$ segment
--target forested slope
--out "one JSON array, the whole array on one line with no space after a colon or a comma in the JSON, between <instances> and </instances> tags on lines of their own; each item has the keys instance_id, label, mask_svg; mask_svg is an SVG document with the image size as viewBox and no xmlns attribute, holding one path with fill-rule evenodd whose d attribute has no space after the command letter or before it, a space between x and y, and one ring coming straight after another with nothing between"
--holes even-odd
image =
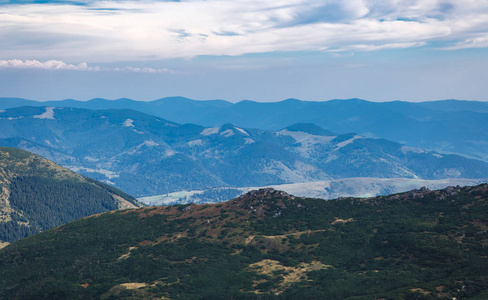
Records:
<instances>
[{"instance_id":1,"label":"forested slope","mask_svg":"<svg viewBox=\"0 0 488 300\"><path fill-rule=\"evenodd\" d=\"M462 188L452 187L438 191L423 189L400 194L364 199L349 198L329 201L293 197L285 193L269 189L254 191L233 200L219 204L154 207L116 211L82 219L13 243L0 252L0 298L17 299L303 299L488 299L488 232L488 185Z\"/></svg>"},{"instance_id":2,"label":"forested slope","mask_svg":"<svg viewBox=\"0 0 488 300\"><path fill-rule=\"evenodd\" d=\"M90 215L115 209L142 206L134 198L111 186L77 174L39 156L20 149L0 147L0 242L10 242L47 229Z\"/></svg>"}]
</instances>

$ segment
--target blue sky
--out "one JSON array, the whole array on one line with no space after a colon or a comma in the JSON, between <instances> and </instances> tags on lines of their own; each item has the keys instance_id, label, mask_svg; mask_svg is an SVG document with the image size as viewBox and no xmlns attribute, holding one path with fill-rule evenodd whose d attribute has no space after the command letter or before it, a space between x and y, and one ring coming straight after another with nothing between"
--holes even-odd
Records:
<instances>
[{"instance_id":1,"label":"blue sky","mask_svg":"<svg viewBox=\"0 0 488 300\"><path fill-rule=\"evenodd\" d=\"M452 1L430 0L326 0L322 1L300 0L266 1L243 0L171 1L100 1L92 0L70 1L0 1L0 96L45 100L70 98L84 100L96 97L113 99L124 97L140 100L148 100L177 95L198 99L276 101L292 97L307 100L323 100L355 97L375 101L401 100L414 101L450 99L488 100L488 0L464 0Z\"/></svg>"}]
</instances>

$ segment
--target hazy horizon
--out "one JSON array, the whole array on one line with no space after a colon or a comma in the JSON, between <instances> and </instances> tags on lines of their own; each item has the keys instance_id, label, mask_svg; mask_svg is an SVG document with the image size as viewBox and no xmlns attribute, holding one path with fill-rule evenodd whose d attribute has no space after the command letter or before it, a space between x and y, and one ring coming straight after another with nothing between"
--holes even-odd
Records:
<instances>
[{"instance_id":1,"label":"hazy horizon","mask_svg":"<svg viewBox=\"0 0 488 300\"><path fill-rule=\"evenodd\" d=\"M231 103L236 104L240 102L249 101L259 103L276 103L285 101L290 100L296 100L306 102L320 102L337 101L360 100L364 101L377 103L396 102L419 103L426 102L449 101L483 102L488 102L488 100L457 99L439 99L418 101L398 100L387 100L383 101L367 99L357 98L332 99L316 100L303 99L293 98L289 98L273 101L271 101L264 99L255 100L251 99L245 99L233 101L225 99L195 99L183 96L166 96L153 99L133 99L125 97L117 98L108 98L96 97L88 99L75 99L71 98L59 99L35 99L19 97L5 97L0 95L0 99L12 98L16 98L20 99L40 102L63 101L75 101L86 102L99 99L108 101L129 100L139 102L150 102L159 100L163 99L174 98L183 98L195 101L223 101Z\"/></svg>"}]
</instances>

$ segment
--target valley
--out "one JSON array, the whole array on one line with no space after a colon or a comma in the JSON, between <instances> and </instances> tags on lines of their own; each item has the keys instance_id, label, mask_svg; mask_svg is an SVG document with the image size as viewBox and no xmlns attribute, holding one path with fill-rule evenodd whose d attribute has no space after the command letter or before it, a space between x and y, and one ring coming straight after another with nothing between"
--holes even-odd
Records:
<instances>
[{"instance_id":1,"label":"valley","mask_svg":"<svg viewBox=\"0 0 488 300\"><path fill-rule=\"evenodd\" d=\"M450 300L488 300L488 1L419 0L286 0L282 1L160 0L0 0L0 300Z\"/></svg>"},{"instance_id":2,"label":"valley","mask_svg":"<svg viewBox=\"0 0 488 300\"><path fill-rule=\"evenodd\" d=\"M292 299L370 299L381 298L416 299L431 298L482 299L488 295L486 248L487 238L488 163L482 160L428 150L355 133L335 133L311 123L299 123L277 130L252 129L231 124L209 127L193 124L180 124L147 114L128 109L100 110L45 106L6 108L0 115L0 145L10 147L0 147L1 202L0 243L0 298L13 299L199 299L203 298L220 299Z\"/></svg>"},{"instance_id":3,"label":"valley","mask_svg":"<svg viewBox=\"0 0 488 300\"><path fill-rule=\"evenodd\" d=\"M488 163L479 160L412 147L383 139L366 137L355 133L335 133L310 123L295 124L277 131L243 128L230 124L219 127L205 127L193 124L180 124L131 110L92 110L73 108L34 107L9 108L0 113L0 145L19 148L39 154L57 163L82 174L115 186L136 197L152 196L187 190L207 190L213 188L227 188L254 187L322 181L361 177L386 178L406 178L427 180L454 179L488 179Z\"/></svg>"}]
</instances>

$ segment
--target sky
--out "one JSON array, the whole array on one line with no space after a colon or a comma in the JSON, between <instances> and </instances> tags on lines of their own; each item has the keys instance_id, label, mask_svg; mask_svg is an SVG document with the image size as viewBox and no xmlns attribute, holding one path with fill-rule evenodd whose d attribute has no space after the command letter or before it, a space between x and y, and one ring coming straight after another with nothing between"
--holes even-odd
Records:
<instances>
[{"instance_id":1,"label":"sky","mask_svg":"<svg viewBox=\"0 0 488 300\"><path fill-rule=\"evenodd\" d=\"M258 101L278 101L289 98L316 101L335 99L360 98L372 101L390 101L394 100L417 101L452 99L488 101L488 0L322 0L292 0L270 1L263 0L117 1L80 0L76 1L16 1L0 0L0 97L19 97L37 100L45 100L105 98L109 99L128 98L147 101L169 96L182 96L194 99L222 99L234 102L246 99Z\"/></svg>"}]
</instances>

